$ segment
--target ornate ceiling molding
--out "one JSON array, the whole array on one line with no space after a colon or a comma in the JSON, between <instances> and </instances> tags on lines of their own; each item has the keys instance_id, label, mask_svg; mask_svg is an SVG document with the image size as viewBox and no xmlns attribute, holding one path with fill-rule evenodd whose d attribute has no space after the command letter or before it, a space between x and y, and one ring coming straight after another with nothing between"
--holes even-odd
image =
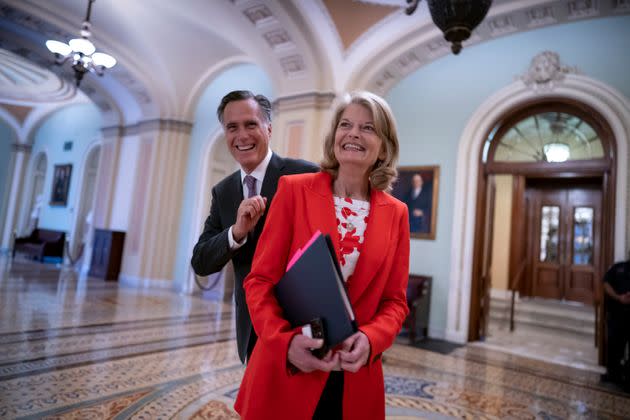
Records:
<instances>
[{"instance_id":1,"label":"ornate ceiling molding","mask_svg":"<svg viewBox=\"0 0 630 420\"><path fill-rule=\"evenodd\" d=\"M34 64L32 60L23 57L5 48L10 45L3 38L0 42L0 101L12 103L27 103L32 104L46 102L62 102L73 98L76 94L76 88L72 84L61 78L56 74L38 65Z\"/></svg>"},{"instance_id":2,"label":"ornate ceiling molding","mask_svg":"<svg viewBox=\"0 0 630 420\"><path fill-rule=\"evenodd\" d=\"M272 53L274 58L282 69L286 78L291 79L297 79L306 77L308 70L305 60L301 51L297 48L296 44L291 35L291 31L274 15L273 10L269 7L268 2L260 1L238 1L233 1L234 6L238 8L243 15L254 27L258 34L269 47Z\"/></svg>"},{"instance_id":3,"label":"ornate ceiling molding","mask_svg":"<svg viewBox=\"0 0 630 420\"><path fill-rule=\"evenodd\" d=\"M53 58L49 51L44 48L44 43L46 39L68 40L76 37L78 34L70 33L46 21L19 9L6 5L0 5L0 32L6 32L0 39L0 47L8 50L32 62L45 69L49 69L68 85L74 87L74 82L67 68L55 66ZM109 71L108 77L112 77L125 87L140 106L148 106L152 104L152 98L142 82L135 77L120 63ZM112 112L115 105L112 99L100 94L98 76L91 75L84 80L81 90L85 92L104 113ZM25 32L29 35L30 43L25 42L24 36ZM42 44L32 45L33 39Z\"/></svg>"}]
</instances>

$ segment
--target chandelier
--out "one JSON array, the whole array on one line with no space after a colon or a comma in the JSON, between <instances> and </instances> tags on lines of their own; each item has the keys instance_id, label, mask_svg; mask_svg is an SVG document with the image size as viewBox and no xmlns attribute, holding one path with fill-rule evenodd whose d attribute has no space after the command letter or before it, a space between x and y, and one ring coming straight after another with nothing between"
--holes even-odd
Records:
<instances>
[{"instance_id":1,"label":"chandelier","mask_svg":"<svg viewBox=\"0 0 630 420\"><path fill-rule=\"evenodd\" d=\"M87 72L93 72L100 76L104 75L105 69L113 67L116 63L116 59L110 55L99 52L95 52L96 49L94 45L89 39L91 35L91 26L90 19L92 3L96 0L88 0L88 6L85 20L82 25L80 33L81 38L71 39L67 44L63 42L52 40L46 41L46 45L49 50L55 54L55 63L61 65L71 61L75 76L77 88Z\"/></svg>"},{"instance_id":2,"label":"chandelier","mask_svg":"<svg viewBox=\"0 0 630 420\"><path fill-rule=\"evenodd\" d=\"M451 43L451 50L456 56L462 49L462 42L466 40L470 37L472 32L482 21L486 15L492 3L492 0L427 0L430 13L434 23L444 34L444 38ZM407 0L406 14L411 15L416 9L421 0Z\"/></svg>"}]
</instances>

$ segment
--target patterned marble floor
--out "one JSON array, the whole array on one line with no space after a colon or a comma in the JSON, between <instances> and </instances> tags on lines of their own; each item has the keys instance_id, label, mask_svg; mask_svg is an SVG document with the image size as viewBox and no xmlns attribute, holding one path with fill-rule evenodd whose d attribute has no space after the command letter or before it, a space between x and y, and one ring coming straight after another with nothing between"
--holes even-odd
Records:
<instances>
[{"instance_id":1,"label":"patterned marble floor","mask_svg":"<svg viewBox=\"0 0 630 420\"><path fill-rule=\"evenodd\" d=\"M144 290L124 287L115 283L79 277L71 270L61 270L52 266L0 260L0 418L129 419L173 418L180 419L226 419L239 418L231 408L244 370L236 355L231 306L193 296L184 296L164 290ZM596 372L542 362L472 345L462 347L446 355L397 344L385 354L387 419L423 419L471 418L490 419L630 418L630 395L602 385Z\"/></svg>"},{"instance_id":2,"label":"patterned marble floor","mask_svg":"<svg viewBox=\"0 0 630 420\"><path fill-rule=\"evenodd\" d=\"M573 367L590 370L601 374L605 372L605 368L597 364L598 358L598 349L595 345L593 333L589 335L562 330L531 327L527 325L518 325L514 331L510 333L508 324L490 321L489 326L489 334L484 341L477 342L473 345L504 352Z\"/></svg>"}]
</instances>

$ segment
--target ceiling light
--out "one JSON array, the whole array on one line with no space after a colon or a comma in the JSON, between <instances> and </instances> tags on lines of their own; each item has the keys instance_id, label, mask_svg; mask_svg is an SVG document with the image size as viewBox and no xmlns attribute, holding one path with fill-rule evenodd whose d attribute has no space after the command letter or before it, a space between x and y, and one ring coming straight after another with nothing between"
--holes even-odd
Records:
<instances>
[{"instance_id":1,"label":"ceiling light","mask_svg":"<svg viewBox=\"0 0 630 420\"><path fill-rule=\"evenodd\" d=\"M82 25L80 34L82 38L77 38L70 40L67 44L59 41L51 40L46 41L46 45L49 50L55 54L56 64L62 65L68 62L72 62L77 88L85 74L91 71L102 77L104 70L113 67L116 63L116 59L110 55L101 52L95 53L96 49L94 45L89 39L91 35L91 27L90 18L92 3L96 0L88 0L88 6L85 20Z\"/></svg>"},{"instance_id":2,"label":"ceiling light","mask_svg":"<svg viewBox=\"0 0 630 420\"><path fill-rule=\"evenodd\" d=\"M568 144L560 142L555 142L544 145L543 149L546 162L565 162L570 156L570 148Z\"/></svg>"},{"instance_id":3,"label":"ceiling light","mask_svg":"<svg viewBox=\"0 0 630 420\"><path fill-rule=\"evenodd\" d=\"M486 15L492 3L492 0L427 0L430 13L434 24L440 28L444 34L444 38L451 43L451 50L456 56L462 50L462 42L466 40L470 37L472 32L482 21ZM411 15L416 9L421 0L407 0L407 7L405 11L407 15Z\"/></svg>"}]
</instances>

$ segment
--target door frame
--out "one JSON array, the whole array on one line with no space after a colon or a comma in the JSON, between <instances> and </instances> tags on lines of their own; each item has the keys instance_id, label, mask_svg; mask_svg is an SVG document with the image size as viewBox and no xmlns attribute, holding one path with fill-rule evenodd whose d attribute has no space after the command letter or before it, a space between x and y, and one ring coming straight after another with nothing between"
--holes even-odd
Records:
<instances>
[{"instance_id":1,"label":"door frame","mask_svg":"<svg viewBox=\"0 0 630 420\"><path fill-rule=\"evenodd\" d=\"M484 135L487 140L490 136L499 139L514 123L528 116L547 111L556 112L566 112L580 117L588 122L598 133L604 148L604 158L585 161L571 161L560 163L532 162L492 162L492 158L498 142L492 142L488 151L483 146L478 149L478 161L477 192L476 196L471 277L471 296L469 310L468 341L479 341L482 317L480 311L484 306L484 293L480 288L483 284L483 274L486 270L483 253L486 224L486 202L489 186L488 178L492 175L505 174L514 176L514 193L524 192L526 177L566 178L602 177L602 214L601 251L598 263L599 271L595 276L602 277L604 268L610 266L614 260L615 193L616 177L616 144L613 131L608 123L597 110L581 102L565 98L548 98L525 102L509 109L491 125ZM511 257L509 265L509 276L512 280L522 268L519 261L514 261ZM512 217L518 216L523 199L513 200ZM599 344L600 364L602 359L603 336L596 337ZM596 304L602 301L602 290L601 285L596 292ZM515 245L516 233L512 232L510 246ZM598 331L602 331L602 317L598 316ZM487 153L487 163L484 158ZM601 315L601 304L599 310Z\"/></svg>"}]
</instances>

